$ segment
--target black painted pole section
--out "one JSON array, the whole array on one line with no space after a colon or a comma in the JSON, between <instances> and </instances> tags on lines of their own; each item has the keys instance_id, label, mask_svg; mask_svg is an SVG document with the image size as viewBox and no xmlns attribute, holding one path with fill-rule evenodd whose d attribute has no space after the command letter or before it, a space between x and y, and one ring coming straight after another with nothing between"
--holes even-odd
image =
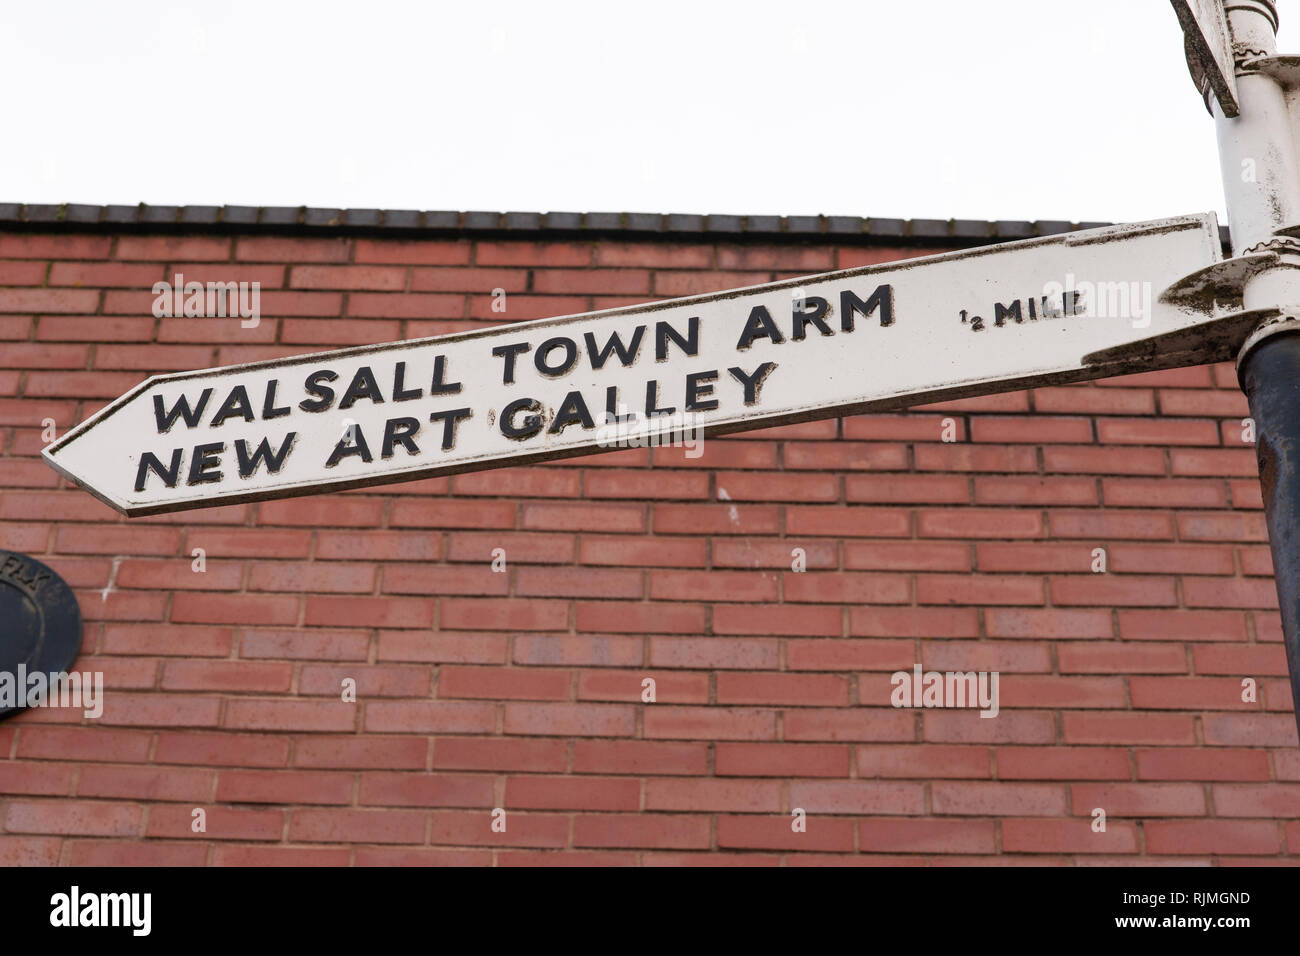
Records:
<instances>
[{"instance_id":1,"label":"black painted pole section","mask_svg":"<svg viewBox=\"0 0 1300 956\"><path fill-rule=\"evenodd\" d=\"M1239 380L1248 399L1255 426L1257 458L1277 589L1293 699L1300 701L1300 332L1287 332L1266 337L1252 347L1239 367ZM1300 730L1300 703L1295 714Z\"/></svg>"}]
</instances>

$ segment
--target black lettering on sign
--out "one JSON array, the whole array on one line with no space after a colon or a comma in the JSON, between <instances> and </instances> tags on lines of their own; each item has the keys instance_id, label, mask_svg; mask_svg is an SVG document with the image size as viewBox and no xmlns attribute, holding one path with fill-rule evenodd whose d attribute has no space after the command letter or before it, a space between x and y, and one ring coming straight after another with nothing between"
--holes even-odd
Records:
<instances>
[{"instance_id":1,"label":"black lettering on sign","mask_svg":"<svg viewBox=\"0 0 1300 956\"><path fill-rule=\"evenodd\" d=\"M762 385L773 370L777 367L776 363L768 361L762 364L751 374L747 374L740 367L732 367L727 370L737 381L741 383L744 391L744 404L748 406L757 403Z\"/></svg>"},{"instance_id":2,"label":"black lettering on sign","mask_svg":"<svg viewBox=\"0 0 1300 956\"><path fill-rule=\"evenodd\" d=\"M150 452L142 453L135 483L134 490L140 492L144 490L148 473L151 471L160 477L167 488L175 488L178 483L183 449L177 448L172 453L170 465L164 466L158 457Z\"/></svg>"},{"instance_id":3,"label":"black lettering on sign","mask_svg":"<svg viewBox=\"0 0 1300 956\"><path fill-rule=\"evenodd\" d=\"M618 414L618 386L612 385L606 388L606 399L605 420L606 424L611 424L634 421L636 417L634 413Z\"/></svg>"},{"instance_id":4,"label":"black lettering on sign","mask_svg":"<svg viewBox=\"0 0 1300 956\"><path fill-rule=\"evenodd\" d=\"M491 351L491 355L504 358L503 377L502 384L515 384L515 359L518 355L528 351L532 346L528 343L524 342L494 347Z\"/></svg>"},{"instance_id":5,"label":"black lettering on sign","mask_svg":"<svg viewBox=\"0 0 1300 956\"><path fill-rule=\"evenodd\" d=\"M684 407L684 412L699 412L715 410L719 407L718 399L709 399L705 397L713 394L714 384L709 384L718 378L718 370L712 370L703 372L687 374L686 395Z\"/></svg>"},{"instance_id":6,"label":"black lettering on sign","mask_svg":"<svg viewBox=\"0 0 1300 956\"><path fill-rule=\"evenodd\" d=\"M462 389L462 383L444 381L446 373L446 359L444 355L435 356L433 378L430 392L430 396L459 393Z\"/></svg>"},{"instance_id":7,"label":"black lettering on sign","mask_svg":"<svg viewBox=\"0 0 1300 956\"><path fill-rule=\"evenodd\" d=\"M394 379L393 402L400 402L418 399L423 395L423 390L419 388L409 389L404 388L405 380L406 365L405 361L400 361L395 364Z\"/></svg>"},{"instance_id":8,"label":"black lettering on sign","mask_svg":"<svg viewBox=\"0 0 1300 956\"><path fill-rule=\"evenodd\" d=\"M341 411L352 407L359 399L366 398L372 400L376 405L384 402L381 391L372 371L369 366L361 366L355 373L338 406Z\"/></svg>"},{"instance_id":9,"label":"black lettering on sign","mask_svg":"<svg viewBox=\"0 0 1300 956\"><path fill-rule=\"evenodd\" d=\"M304 387L305 391L318 397L314 399L306 399L300 402L299 406L302 410L310 412L321 412L330 408L334 399L334 389L321 383L337 380L338 376L334 371L326 369L313 372L307 377Z\"/></svg>"},{"instance_id":10,"label":"black lettering on sign","mask_svg":"<svg viewBox=\"0 0 1300 956\"><path fill-rule=\"evenodd\" d=\"M809 324L815 325L822 336L832 336L833 331L824 320L830 308L829 303L825 298L814 296L794 300L792 312L792 340L799 341L804 340L806 336L805 328Z\"/></svg>"},{"instance_id":11,"label":"black lettering on sign","mask_svg":"<svg viewBox=\"0 0 1300 956\"><path fill-rule=\"evenodd\" d=\"M444 432L441 446L443 450L450 450L454 447L455 431L457 425L460 421L471 417L473 411L466 407L430 413L430 421L434 422L442 419L444 423Z\"/></svg>"},{"instance_id":12,"label":"black lettering on sign","mask_svg":"<svg viewBox=\"0 0 1300 956\"><path fill-rule=\"evenodd\" d=\"M541 405L536 400L528 398L520 398L509 403L503 410L499 419L501 432L508 438L521 441L537 435L544 425L540 415ZM524 410L530 413L523 419L521 424L516 424L515 417Z\"/></svg>"},{"instance_id":13,"label":"black lettering on sign","mask_svg":"<svg viewBox=\"0 0 1300 956\"><path fill-rule=\"evenodd\" d=\"M645 410L645 415L647 419L662 415L670 415L677 410L674 406L663 408L658 408L658 383L655 379L647 383Z\"/></svg>"},{"instance_id":14,"label":"black lettering on sign","mask_svg":"<svg viewBox=\"0 0 1300 956\"><path fill-rule=\"evenodd\" d=\"M219 427L226 419L237 416L248 422L253 422L255 418L247 392L243 385L236 385L232 389L210 423L211 427Z\"/></svg>"},{"instance_id":15,"label":"black lettering on sign","mask_svg":"<svg viewBox=\"0 0 1300 956\"><path fill-rule=\"evenodd\" d=\"M179 416L183 418L187 427L192 428L197 426L212 392L212 388L206 388L201 394L197 406L191 409L186 395L182 394L170 411L165 409L162 396L157 394L153 396L155 414L158 432L162 434L170 431Z\"/></svg>"},{"instance_id":16,"label":"black lettering on sign","mask_svg":"<svg viewBox=\"0 0 1300 956\"><path fill-rule=\"evenodd\" d=\"M234 443L237 460L238 472L241 478L249 478L256 472L261 464L265 463L268 473L275 474L281 469L294 443L296 436L296 432L288 432L279 449L273 452L269 440L263 437L257 448L250 454L248 442L241 438Z\"/></svg>"},{"instance_id":17,"label":"black lettering on sign","mask_svg":"<svg viewBox=\"0 0 1300 956\"><path fill-rule=\"evenodd\" d=\"M567 337L557 336L544 341L538 348L535 354L535 366L540 373L549 377L558 377L568 372L576 362L578 354L576 343ZM563 361L557 365L552 365L548 360L549 354L557 349L563 349Z\"/></svg>"},{"instance_id":18,"label":"black lettering on sign","mask_svg":"<svg viewBox=\"0 0 1300 956\"><path fill-rule=\"evenodd\" d=\"M593 429L595 425L588 408L580 392L571 390L565 397L548 430L549 434L560 434L568 425L579 424L584 429Z\"/></svg>"},{"instance_id":19,"label":"black lettering on sign","mask_svg":"<svg viewBox=\"0 0 1300 956\"><path fill-rule=\"evenodd\" d=\"M345 432L342 438L337 442L326 463L326 467L334 467L344 458L356 456L361 458L363 462L370 463L373 459L360 425L352 425ZM349 438L355 438L355 443L350 442Z\"/></svg>"},{"instance_id":20,"label":"black lettering on sign","mask_svg":"<svg viewBox=\"0 0 1300 956\"><path fill-rule=\"evenodd\" d=\"M893 324L893 303L892 286L887 284L877 287L867 300L863 300L849 290L842 290L840 298L841 331L850 332L854 331L855 312L867 319L874 310L880 309L880 327L887 327Z\"/></svg>"},{"instance_id":21,"label":"black lettering on sign","mask_svg":"<svg viewBox=\"0 0 1300 956\"><path fill-rule=\"evenodd\" d=\"M624 345L617 331L612 332L604 346L598 348L594 334L590 332L583 334L592 368L597 371L602 368L613 352L617 352L622 367L629 367L636 361L646 326L640 324L633 332L629 344Z\"/></svg>"},{"instance_id":22,"label":"black lettering on sign","mask_svg":"<svg viewBox=\"0 0 1300 956\"><path fill-rule=\"evenodd\" d=\"M1005 323L1007 319L1014 319L1018 324L1023 322L1020 300L1015 300L1010 307L1005 306L1001 303L995 303L995 308L994 325L1001 328Z\"/></svg>"},{"instance_id":23,"label":"black lettering on sign","mask_svg":"<svg viewBox=\"0 0 1300 956\"><path fill-rule=\"evenodd\" d=\"M736 350L746 350L750 348L756 338L766 337L775 344L781 344L784 339L766 307L759 305L753 308L736 346Z\"/></svg>"},{"instance_id":24,"label":"black lettering on sign","mask_svg":"<svg viewBox=\"0 0 1300 956\"><path fill-rule=\"evenodd\" d=\"M407 417L389 419L386 423L381 450L381 458L387 459L393 456L396 445L400 444L407 451L408 455L416 455L420 452L414 440L414 435L418 433L420 426L418 419Z\"/></svg>"},{"instance_id":25,"label":"black lettering on sign","mask_svg":"<svg viewBox=\"0 0 1300 956\"><path fill-rule=\"evenodd\" d=\"M698 355L699 324L699 316L693 316L688 319L688 330L685 338L666 321L659 321L656 325L656 361L661 362L666 360L668 356L668 342L670 338L688 356Z\"/></svg>"},{"instance_id":26,"label":"black lettering on sign","mask_svg":"<svg viewBox=\"0 0 1300 956\"><path fill-rule=\"evenodd\" d=\"M290 414L292 410L288 407L275 407L275 402L278 385L278 380L272 379L267 385L262 412L263 421Z\"/></svg>"},{"instance_id":27,"label":"black lettering on sign","mask_svg":"<svg viewBox=\"0 0 1300 956\"><path fill-rule=\"evenodd\" d=\"M219 482L222 477L220 470L220 453L224 452L226 446L224 442L201 444L193 449L187 481L187 485L193 486L197 484Z\"/></svg>"}]
</instances>

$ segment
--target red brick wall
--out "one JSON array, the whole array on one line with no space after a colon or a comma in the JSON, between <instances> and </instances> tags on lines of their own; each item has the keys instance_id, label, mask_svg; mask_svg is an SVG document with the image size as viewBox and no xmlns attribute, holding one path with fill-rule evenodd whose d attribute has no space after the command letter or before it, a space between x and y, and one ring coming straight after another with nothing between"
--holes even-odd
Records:
<instances>
[{"instance_id":1,"label":"red brick wall","mask_svg":"<svg viewBox=\"0 0 1300 956\"><path fill-rule=\"evenodd\" d=\"M1230 367L1187 369L708 440L695 461L672 449L639 450L356 492L125 521L39 461L43 418L64 430L149 375L490 325L492 288L507 290L507 320L532 318L712 290L899 257L901 249L687 242L442 240L0 233L0 545L48 562L78 591L86 627L81 669L103 670L109 690L102 719L38 709L0 724L0 863L397 863L996 862L1285 862L1300 854L1300 765L1252 449L1240 441L1245 405ZM255 330L228 319L152 319L150 285L176 272L195 280L260 281L263 321ZM999 670L1002 714L890 708L891 671ZM358 703L338 699L342 678L357 679ZM1241 703L1242 678L1258 681L1258 703ZM940 442L942 418L955 419L959 442ZM658 701L641 703L642 678L656 678ZM490 571L492 549L506 549L508 573ZM206 809L207 833L190 832L192 809ZM791 571L791 549L806 549L808 572ZM808 812L806 833L791 832L793 807ZM1090 571L1097 547L1107 549L1108 573ZM192 549L206 549L207 572L191 571ZM505 834L490 831L495 807L507 810ZM1105 834L1089 827L1096 807L1108 813Z\"/></svg>"}]
</instances>

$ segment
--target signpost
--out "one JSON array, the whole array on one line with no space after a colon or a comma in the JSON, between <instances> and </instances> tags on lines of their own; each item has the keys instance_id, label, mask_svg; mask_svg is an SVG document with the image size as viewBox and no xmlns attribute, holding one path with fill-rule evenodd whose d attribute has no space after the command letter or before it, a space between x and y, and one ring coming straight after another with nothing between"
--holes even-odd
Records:
<instances>
[{"instance_id":1,"label":"signpost","mask_svg":"<svg viewBox=\"0 0 1300 956\"><path fill-rule=\"evenodd\" d=\"M1185 51L1189 68L1198 88L1206 98L1212 93L1218 101L1223 115L1234 118L1239 112L1232 51L1222 0L1171 0L1185 34Z\"/></svg>"},{"instance_id":2,"label":"signpost","mask_svg":"<svg viewBox=\"0 0 1300 956\"><path fill-rule=\"evenodd\" d=\"M1185 334L1207 320L1198 303L1161 301L1159 293L1186 274L1219 261L1218 223L1209 215L1083 231L642 306L518 324L496 329L152 378L48 446L44 456L53 467L126 515L144 515L237 502L339 490L616 449L675 436L731 432L1044 384L1066 382L1230 357L1224 345L1198 335L1195 351L1164 349L1152 357L1133 346L1153 337Z\"/></svg>"},{"instance_id":3,"label":"signpost","mask_svg":"<svg viewBox=\"0 0 1300 956\"><path fill-rule=\"evenodd\" d=\"M652 442L685 431L708 434L916 405L924 402L1236 358L1256 423L1259 461L1294 697L1300 701L1300 298L1300 185L1295 126L1300 117L1300 58L1275 55L1277 16L1272 0L1233 0L1226 14L1221 0L1171 0L1185 33L1189 69L1216 121L1234 256L1222 261L1214 216L1190 217L1080 232L636 307L513 325L505 328L152 378L51 444L43 454L53 467L126 515L145 515L245 501L324 492L564 457Z\"/></svg>"}]
</instances>

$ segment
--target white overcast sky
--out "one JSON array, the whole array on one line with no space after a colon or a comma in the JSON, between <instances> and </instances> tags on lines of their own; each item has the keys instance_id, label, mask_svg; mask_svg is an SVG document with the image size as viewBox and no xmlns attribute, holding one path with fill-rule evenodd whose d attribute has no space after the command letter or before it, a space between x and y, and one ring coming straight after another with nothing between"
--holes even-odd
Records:
<instances>
[{"instance_id":1,"label":"white overcast sky","mask_svg":"<svg viewBox=\"0 0 1300 956\"><path fill-rule=\"evenodd\" d=\"M1223 214L1213 124L1186 74L1180 30L1168 0L767 0L463 2L366 2L15 0L0 5L0 84L4 122L0 140L0 202L220 204L487 210L859 215L906 218L1137 220L1215 209ZM1284 4L1280 49L1285 53L1289 13Z\"/></svg>"}]
</instances>

